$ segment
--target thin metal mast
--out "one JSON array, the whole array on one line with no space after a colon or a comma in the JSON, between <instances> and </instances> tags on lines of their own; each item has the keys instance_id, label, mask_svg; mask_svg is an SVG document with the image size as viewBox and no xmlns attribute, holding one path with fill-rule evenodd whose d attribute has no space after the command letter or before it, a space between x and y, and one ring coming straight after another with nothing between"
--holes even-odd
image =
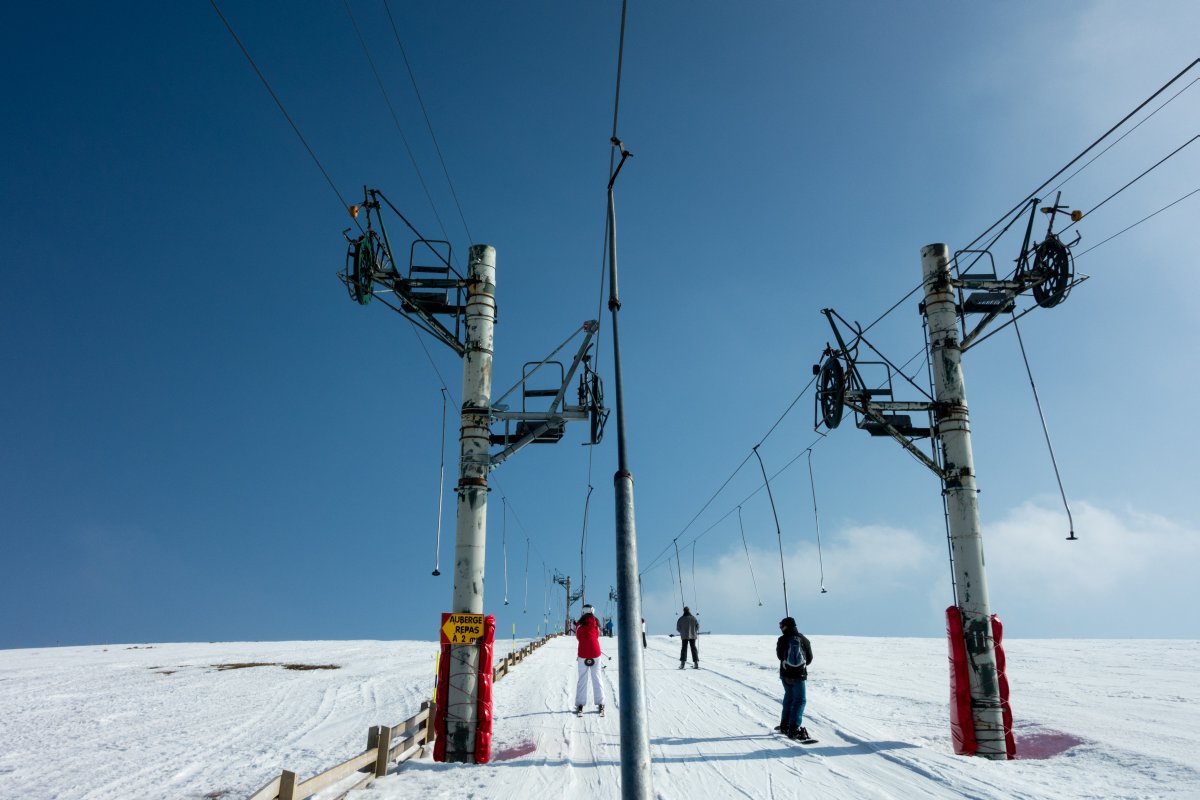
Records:
<instances>
[{"instance_id":1,"label":"thin metal mast","mask_svg":"<svg viewBox=\"0 0 1200 800\"><path fill-rule=\"evenodd\" d=\"M641 607L638 576L633 477L629 469L623 395L623 382L618 318L621 305L618 288L615 205L613 187L623 165L630 154L614 135L612 142L621 151L621 158L608 183L608 236L610 298L608 304L612 319L613 364L617 429L618 468L614 476L615 496L619 628L622 633L618 641L621 702L620 709L621 792L623 800L649 800L653 794L650 767L650 756L643 656L643 647L634 632L640 631Z\"/></svg>"}]
</instances>

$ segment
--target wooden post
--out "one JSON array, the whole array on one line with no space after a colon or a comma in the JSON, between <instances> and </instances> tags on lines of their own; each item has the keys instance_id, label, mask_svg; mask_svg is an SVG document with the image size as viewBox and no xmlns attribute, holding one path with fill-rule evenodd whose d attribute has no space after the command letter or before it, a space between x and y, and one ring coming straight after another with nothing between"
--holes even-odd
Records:
<instances>
[{"instance_id":1,"label":"wooden post","mask_svg":"<svg viewBox=\"0 0 1200 800\"><path fill-rule=\"evenodd\" d=\"M434 721L437 711L437 703L433 701L422 701L422 708L428 708L428 714L425 723L424 738L422 744L423 748L433 743L436 737L436 728ZM421 754L424 755L424 749Z\"/></svg>"},{"instance_id":2,"label":"wooden post","mask_svg":"<svg viewBox=\"0 0 1200 800\"><path fill-rule=\"evenodd\" d=\"M378 746L379 738L379 726L370 726L368 733L368 738L366 747L366 751L376 748Z\"/></svg>"},{"instance_id":3,"label":"wooden post","mask_svg":"<svg viewBox=\"0 0 1200 800\"><path fill-rule=\"evenodd\" d=\"M279 793L279 800L295 800L295 790L298 782L296 773L288 770L283 770L281 774Z\"/></svg>"},{"instance_id":4,"label":"wooden post","mask_svg":"<svg viewBox=\"0 0 1200 800\"><path fill-rule=\"evenodd\" d=\"M389 753L391 741L392 731L390 726L381 726L378 731L376 748L378 748L374 771L375 777L382 777L386 774L389 761Z\"/></svg>"}]
</instances>

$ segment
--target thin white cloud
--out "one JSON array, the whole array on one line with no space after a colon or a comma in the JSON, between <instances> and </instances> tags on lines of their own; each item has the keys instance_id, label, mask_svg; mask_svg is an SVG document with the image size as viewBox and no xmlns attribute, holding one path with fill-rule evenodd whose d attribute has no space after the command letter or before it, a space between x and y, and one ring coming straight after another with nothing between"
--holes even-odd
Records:
<instances>
[{"instance_id":1,"label":"thin white cloud","mask_svg":"<svg viewBox=\"0 0 1200 800\"><path fill-rule=\"evenodd\" d=\"M1200 555L1200 531L1158 515L1130 509L1115 511L1084 502L1074 503L1072 509L1078 542L1065 541L1069 525L1064 510L1031 500L1008 513L1005 517L985 527L989 580L1004 582L1005 593L1017 592L1051 601L1086 598L1103 603L1116 592L1133 594L1140 599L1124 600L1132 606L1147 604L1172 586L1193 587L1195 566Z\"/></svg>"},{"instance_id":2,"label":"thin white cloud","mask_svg":"<svg viewBox=\"0 0 1200 800\"><path fill-rule=\"evenodd\" d=\"M1027 501L997 519L985 521L983 532L993 612L999 613L1012 637L1197 637L1198 623L1178 620L1177 609L1200 606L1200 593L1191 577L1200 558L1200 531L1174 520L1133 509L1107 509L1084 501L1072 504L1078 541L1064 541L1068 530L1065 513L1048 500ZM827 594L819 594L820 570L815 542L785 544L789 610L807 630L852 635L938 635L942 629L941 610L952 603L944 531L915 532L883 525L858 525L834 530L826 535L823 557ZM743 549L726 542L722 553L702 542L696 565L694 591L689 552L684 555L683 600L699 614L704 630L733 633L771 632L784 609L778 549L751 548L757 596ZM652 632L670 633L680 609L678 578L672 588L666 569L653 572L644 586L644 607Z\"/></svg>"}]
</instances>

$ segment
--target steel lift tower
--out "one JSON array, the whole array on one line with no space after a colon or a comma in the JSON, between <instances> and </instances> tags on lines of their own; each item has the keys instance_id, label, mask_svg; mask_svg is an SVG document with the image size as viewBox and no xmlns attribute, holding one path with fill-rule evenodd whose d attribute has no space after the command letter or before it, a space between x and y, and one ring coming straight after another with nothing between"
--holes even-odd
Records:
<instances>
[{"instance_id":1,"label":"steel lift tower","mask_svg":"<svg viewBox=\"0 0 1200 800\"><path fill-rule=\"evenodd\" d=\"M365 188L363 204L350 208L355 219L365 213L366 227L357 237L346 236L349 243L344 270L339 275L354 302L365 305L375 298L454 351L463 359L462 395L452 614L483 615L488 473L530 443L555 443L563 437L567 421L589 421L589 445L600 442L608 412L604 407L602 381L590 367L592 340L598 328L597 320L587 320L543 360L526 363L517 384L492 401L492 368L496 314L496 250L481 243L470 247L466 277L455 271L450 242L425 239L379 190ZM473 644L450 645L449 682L445 702L446 726L436 734L446 741L446 761L474 761L479 695L478 648ZM400 273L382 212L387 208L411 230L407 274ZM551 359L580 333L583 338L569 367ZM568 403L567 391L578 372L577 404ZM510 410L504 401L520 390L521 410ZM530 389L529 381L536 375L552 384ZM495 423L503 424L500 433L493 433Z\"/></svg>"},{"instance_id":2,"label":"steel lift tower","mask_svg":"<svg viewBox=\"0 0 1200 800\"><path fill-rule=\"evenodd\" d=\"M830 309L824 310L837 345L827 345L821 363L813 367L817 378L815 428L837 428L847 408L854 414L857 426L872 435L892 438L938 476L941 483L950 545L955 601L951 630L959 630L965 659L964 667L969 689L969 719L956 719L974 745L959 750L996 760L1012 757L1011 731L1004 721L1007 698L997 660L978 506L978 494L962 359L967 351L985 338L981 333L1002 315L1012 315L1008 325L1035 307L1052 308L1063 301L1071 288L1087 278L1075 275L1070 248L1080 240L1065 244L1053 231L1055 217L1068 209L1058 204L1040 209L1050 217L1045 239L1033 246L1030 240L1039 200L1029 203L1029 222L1014 272L999 279L990 251L960 251L952 256L945 244L930 244L920 251L924 300L919 307L926 321L933 394L927 393L869 343L863 332ZM902 378L924 396L923 400L901 401L894 398L895 379ZM1031 293L1036 305L1019 313L1015 311L1015 298ZM932 454L926 454L914 443L921 438L932 438ZM970 271L986 256L992 265L990 273ZM863 345L879 358L878 362L858 358ZM912 412L924 413L929 420L923 425L914 425ZM1070 215L1075 222L1082 218L1077 210ZM864 376L873 371L877 380L870 381Z\"/></svg>"}]
</instances>

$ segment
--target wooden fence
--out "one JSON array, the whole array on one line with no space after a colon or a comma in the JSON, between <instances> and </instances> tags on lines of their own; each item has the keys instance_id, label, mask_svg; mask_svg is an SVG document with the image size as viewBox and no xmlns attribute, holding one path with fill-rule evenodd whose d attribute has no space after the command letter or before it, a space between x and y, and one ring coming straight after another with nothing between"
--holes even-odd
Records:
<instances>
[{"instance_id":1,"label":"wooden fence","mask_svg":"<svg viewBox=\"0 0 1200 800\"><path fill-rule=\"evenodd\" d=\"M248 800L304 800L341 782L346 782L332 800L340 800L353 790L361 788L386 774L390 764L399 764L415 756L421 756L434 740L433 720L436 713L436 704L425 700L417 714L394 726L372 726L368 731L366 751L303 781L299 780L297 773L286 770L249 796ZM493 667L493 682L498 681L509 673L510 669L558 634L551 634L505 656ZM352 783L348 779L361 772Z\"/></svg>"}]
</instances>

